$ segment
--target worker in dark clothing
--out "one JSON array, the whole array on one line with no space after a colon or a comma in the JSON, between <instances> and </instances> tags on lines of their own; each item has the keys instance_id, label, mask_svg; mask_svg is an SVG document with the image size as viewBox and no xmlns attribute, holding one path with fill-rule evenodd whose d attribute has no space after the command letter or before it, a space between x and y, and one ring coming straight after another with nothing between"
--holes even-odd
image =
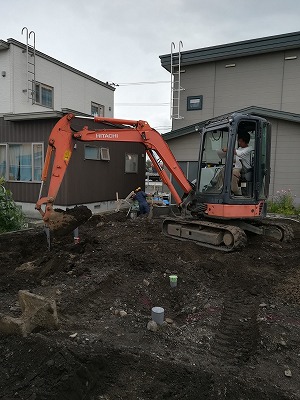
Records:
<instances>
[{"instance_id":1,"label":"worker in dark clothing","mask_svg":"<svg viewBox=\"0 0 300 400\"><path fill-rule=\"evenodd\" d=\"M140 214L141 215L149 214L150 210L149 204L148 203L146 199L147 198L147 194L143 191L142 191L141 187L139 187L134 191L135 193L133 199L138 201Z\"/></svg>"}]
</instances>

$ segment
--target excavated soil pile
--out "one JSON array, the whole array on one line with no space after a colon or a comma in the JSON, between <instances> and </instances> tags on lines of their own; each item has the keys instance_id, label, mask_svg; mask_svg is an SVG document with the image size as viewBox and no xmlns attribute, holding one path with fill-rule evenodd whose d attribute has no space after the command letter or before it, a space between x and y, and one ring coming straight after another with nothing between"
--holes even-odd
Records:
<instances>
[{"instance_id":1,"label":"excavated soil pile","mask_svg":"<svg viewBox=\"0 0 300 400\"><path fill-rule=\"evenodd\" d=\"M80 228L80 244L74 244L72 235L54 240L51 252L47 250L47 241L41 228L0 236L0 313L17 318L21 313L18 301L18 290L24 290L56 300L60 328L55 331L36 329L26 337L0 334L0 399L48 400L187 399L278 400L300 398L300 223L289 221L296 233L293 243L281 243L271 239L253 236L249 238L247 248L235 253L224 253L165 237L161 232L161 220L127 219L124 212L93 217ZM156 330L147 329L153 306L164 307L166 322ZM169 274L178 274L178 287L171 288Z\"/></svg>"}]
</instances>

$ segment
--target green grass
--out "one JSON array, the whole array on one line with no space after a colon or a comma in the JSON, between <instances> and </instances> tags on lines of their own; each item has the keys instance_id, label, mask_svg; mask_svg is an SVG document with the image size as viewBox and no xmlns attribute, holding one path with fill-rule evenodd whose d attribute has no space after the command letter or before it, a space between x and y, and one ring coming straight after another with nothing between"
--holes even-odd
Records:
<instances>
[{"instance_id":1,"label":"green grass","mask_svg":"<svg viewBox=\"0 0 300 400\"><path fill-rule=\"evenodd\" d=\"M300 216L300 206L296 207L294 204L294 197L296 197L292 194L291 190L280 190L282 191L277 191L276 195L272 198L274 199L268 201L268 212L272 213L283 214L281 215L292 216L290 215Z\"/></svg>"}]
</instances>

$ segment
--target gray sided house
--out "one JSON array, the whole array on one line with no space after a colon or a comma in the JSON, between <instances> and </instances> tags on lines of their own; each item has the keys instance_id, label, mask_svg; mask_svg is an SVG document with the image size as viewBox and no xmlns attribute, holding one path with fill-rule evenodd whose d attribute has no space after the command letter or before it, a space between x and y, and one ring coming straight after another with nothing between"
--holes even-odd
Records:
<instances>
[{"instance_id":1,"label":"gray sided house","mask_svg":"<svg viewBox=\"0 0 300 400\"><path fill-rule=\"evenodd\" d=\"M300 203L300 176L299 172L300 134L300 32L285 34L204 48L187 51L182 51L172 54L172 64L170 54L160 56L162 66L172 74L172 92L173 98L171 113L173 117L172 126L172 131L164 136L175 156L180 163L190 179L194 179L196 175L196 167L199 149L199 133L201 126L204 122L222 115L238 111L250 113L265 117L272 123L272 152L271 159L272 165L271 188L271 196L276 195L277 191L290 189L295 197L296 203Z\"/></svg>"},{"instance_id":2,"label":"gray sided house","mask_svg":"<svg viewBox=\"0 0 300 400\"><path fill-rule=\"evenodd\" d=\"M38 51L27 43L26 45L13 39L0 40L0 176L6 180L6 187L12 191L14 198L28 215L40 217L34 207L39 195L41 183L41 173L48 144L48 138L55 123L65 114L71 112L76 115L113 117L114 103L114 87L82 72ZM126 197L131 190L138 186L143 186L145 179L145 151L143 145L137 143L77 142L62 185L54 205L64 208L86 203L93 212L100 212L115 207L116 191L121 199ZM78 119L78 129L88 124L91 129L102 127L88 120Z\"/></svg>"}]
</instances>

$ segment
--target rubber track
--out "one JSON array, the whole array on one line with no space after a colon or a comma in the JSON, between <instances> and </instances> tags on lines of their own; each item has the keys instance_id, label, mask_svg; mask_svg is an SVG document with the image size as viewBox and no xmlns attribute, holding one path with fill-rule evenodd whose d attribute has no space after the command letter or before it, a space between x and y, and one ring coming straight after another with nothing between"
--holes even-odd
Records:
<instances>
[{"instance_id":1,"label":"rubber track","mask_svg":"<svg viewBox=\"0 0 300 400\"><path fill-rule=\"evenodd\" d=\"M294 239L294 235L292 227L285 223L283 223L275 221L269 221L265 220L260 223L260 224L266 226L271 226L280 229L283 235L282 239L279 241L285 242L289 242L293 240Z\"/></svg>"},{"instance_id":2,"label":"rubber track","mask_svg":"<svg viewBox=\"0 0 300 400\"><path fill-rule=\"evenodd\" d=\"M205 247L211 248L222 251L227 252L234 251L246 246L247 241L247 237L245 233L242 229L232 225L220 224L208 221L184 220L168 218L163 221L163 233L168 236L175 239L185 241L192 242L200 246ZM226 246L223 244L217 246L207 243L184 238L171 235L166 232L164 228L168 223L174 223L182 225L182 226L187 225L202 226L218 230L230 232L232 234L234 241L232 246Z\"/></svg>"}]
</instances>

